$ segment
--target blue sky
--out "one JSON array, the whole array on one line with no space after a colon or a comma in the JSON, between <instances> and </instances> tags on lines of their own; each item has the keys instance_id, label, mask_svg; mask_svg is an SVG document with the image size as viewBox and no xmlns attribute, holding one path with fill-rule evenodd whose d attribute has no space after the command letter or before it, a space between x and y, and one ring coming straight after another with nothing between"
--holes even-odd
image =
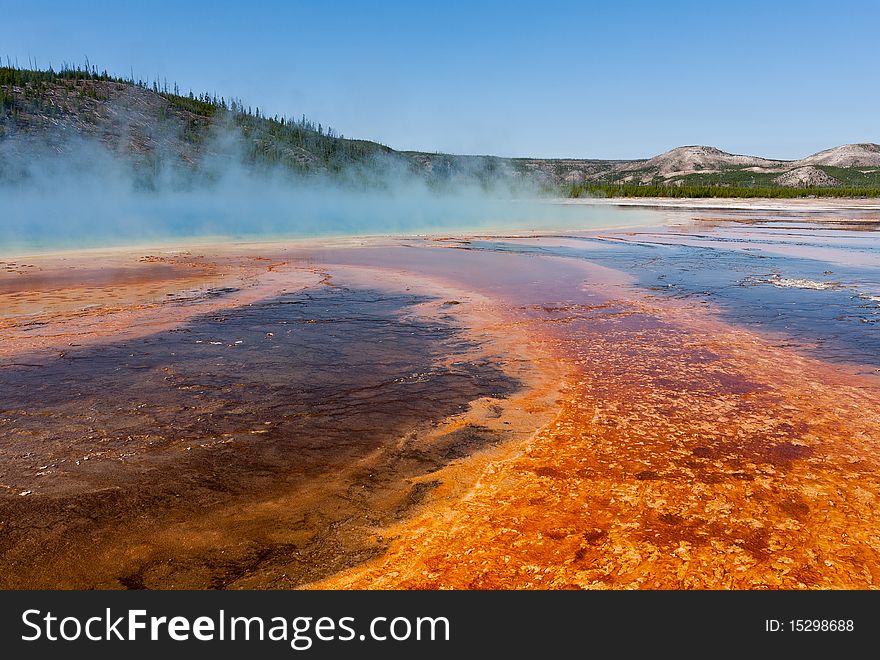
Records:
<instances>
[{"instance_id":1,"label":"blue sky","mask_svg":"<svg viewBox=\"0 0 880 660\"><path fill-rule=\"evenodd\" d=\"M0 53L24 63L33 57L41 67L85 59L118 74L175 79L183 89L237 96L271 114L307 115L350 136L378 140L395 148L511 156L633 158L649 156L683 144L710 144L732 152L790 159L846 142L880 141L880 45L880 1L724 2L452 2L144 2L140 3L0 1Z\"/></svg>"}]
</instances>

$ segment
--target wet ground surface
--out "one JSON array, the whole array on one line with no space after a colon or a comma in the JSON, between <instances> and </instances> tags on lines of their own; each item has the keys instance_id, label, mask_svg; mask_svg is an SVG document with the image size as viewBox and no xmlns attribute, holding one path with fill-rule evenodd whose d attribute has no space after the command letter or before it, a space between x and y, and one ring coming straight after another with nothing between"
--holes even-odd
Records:
<instances>
[{"instance_id":1,"label":"wet ground surface","mask_svg":"<svg viewBox=\"0 0 880 660\"><path fill-rule=\"evenodd\" d=\"M134 257L134 262L191 267L202 279L170 278L162 287L92 284L83 260L83 286L27 290L29 272L6 294L22 309L49 305L40 315L9 312L0 328L0 586L131 588L286 588L309 585L327 588L876 588L880 583L880 389L878 385L876 224L789 217L773 221L729 215L654 228L532 236L410 238L327 246L273 245L202 255ZM119 301L79 317L83 304L101 302L106 291L118 291ZM124 326L150 318L150 332ZM113 262L129 267L132 254Z\"/></svg>"},{"instance_id":2,"label":"wet ground surface","mask_svg":"<svg viewBox=\"0 0 880 660\"><path fill-rule=\"evenodd\" d=\"M475 264L488 255L507 258L521 283L545 280L539 291L546 303L518 306L519 320L568 368L556 416L506 461L489 464L470 496L418 514L393 530L397 539L383 556L317 583L316 588L599 589L741 589L876 588L880 583L880 458L880 391L873 369L851 369L851 362L874 359L871 335L839 331L847 322L827 318L819 301L806 305L814 314L790 327L813 337L830 336L818 350L796 333L788 343L766 319L785 318L787 286L734 283L759 271L744 239L742 253L679 245L695 239L691 228L668 231L610 232L600 235L451 241L446 244ZM579 282L564 276L564 268L597 263L622 267L635 281L597 280L581 270ZM777 262L786 278L812 274L821 264L793 264L783 255ZM656 287L664 268L677 287ZM555 280L547 281L547 261L556 264ZM852 269L844 283L853 284L863 273ZM805 297L834 289L795 290ZM834 354L848 364L819 359Z\"/></svg>"},{"instance_id":3,"label":"wet ground surface","mask_svg":"<svg viewBox=\"0 0 880 660\"><path fill-rule=\"evenodd\" d=\"M431 482L407 485L412 477L421 476L503 439L479 426L465 426L424 447L419 443L424 431L447 416L462 412L474 398L507 395L518 386L496 366L475 361L459 331L450 321L417 319L407 311L426 300L410 294L324 286L198 317L177 328L141 338L55 352L16 356L0 366L0 587L167 587L220 588L251 584L286 587L317 579L382 551L384 544L371 530L405 514L431 491Z\"/></svg>"},{"instance_id":4,"label":"wet ground surface","mask_svg":"<svg viewBox=\"0 0 880 660\"><path fill-rule=\"evenodd\" d=\"M545 236L537 239L474 241L466 248L560 256L587 260L632 274L638 287L662 296L710 305L724 320L778 336L780 345L799 348L825 360L880 367L880 235L876 224L834 227L785 221L780 223L705 223L659 231L610 232L602 235Z\"/></svg>"}]
</instances>

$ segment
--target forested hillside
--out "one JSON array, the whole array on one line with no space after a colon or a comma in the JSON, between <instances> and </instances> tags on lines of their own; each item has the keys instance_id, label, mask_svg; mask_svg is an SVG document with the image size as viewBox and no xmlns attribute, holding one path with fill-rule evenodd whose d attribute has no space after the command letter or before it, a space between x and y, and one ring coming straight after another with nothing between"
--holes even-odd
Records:
<instances>
[{"instance_id":1,"label":"forested hillside","mask_svg":"<svg viewBox=\"0 0 880 660\"><path fill-rule=\"evenodd\" d=\"M880 146L873 144L844 145L793 162L730 154L709 146L680 147L649 159L628 160L508 158L402 151L375 142L351 138L304 116L267 116L261 107L211 93L183 92L175 82L116 77L89 64L46 70L24 69L8 64L0 67L0 177L15 176L20 162L38 141L61 153L75 140L96 140L146 173L167 165L197 170L215 158L235 158L251 168L280 166L283 171L346 177L354 183L371 184L371 172L397 168L422 177L433 184L467 179L488 186L498 183L524 183L534 190L573 196L780 196L829 195L880 196Z\"/></svg>"}]
</instances>

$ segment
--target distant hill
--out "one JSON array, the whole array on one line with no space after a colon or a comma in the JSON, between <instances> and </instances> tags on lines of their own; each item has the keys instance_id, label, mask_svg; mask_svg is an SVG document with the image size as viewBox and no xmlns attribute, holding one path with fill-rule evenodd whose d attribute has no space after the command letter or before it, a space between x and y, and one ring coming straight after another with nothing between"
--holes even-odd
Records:
<instances>
[{"instance_id":1,"label":"distant hill","mask_svg":"<svg viewBox=\"0 0 880 660\"><path fill-rule=\"evenodd\" d=\"M821 166L830 166L844 168L866 167L871 168L880 168L880 145L869 143L864 144L849 144L822 151L800 160L798 164Z\"/></svg>"},{"instance_id":2,"label":"distant hill","mask_svg":"<svg viewBox=\"0 0 880 660\"><path fill-rule=\"evenodd\" d=\"M713 147L703 146L685 146L676 148L642 162L637 162L621 169L625 171L647 172L654 176L668 177L698 173L708 173L719 172L734 168L754 168L758 171L770 170L779 166L780 162L756 157L730 154Z\"/></svg>"},{"instance_id":3,"label":"distant hill","mask_svg":"<svg viewBox=\"0 0 880 660\"><path fill-rule=\"evenodd\" d=\"M797 160L787 161L727 153L711 146L682 146L647 159L626 160L508 158L400 151L375 142L350 138L305 118L269 117L237 100L182 93L163 84L121 79L95 69L66 68L61 71L37 71L0 66L0 148L0 177L14 171L16 156L27 157L28 139L36 137L62 149L72 138L97 140L118 154L152 167L162 160L195 169L213 156L228 157L231 138L238 158L252 166L283 166L295 172L341 174L359 170L366 173L380 161L383 167L399 167L435 182L465 179L489 183L500 180L518 180L552 189L562 186L610 186L778 188L816 188L827 187L880 188L880 145L869 143L838 146Z\"/></svg>"},{"instance_id":4,"label":"distant hill","mask_svg":"<svg viewBox=\"0 0 880 660\"><path fill-rule=\"evenodd\" d=\"M810 187L834 186L875 187L880 185L880 146L873 144L856 144L837 147L797 160L775 160L754 156L731 154L709 146L688 146L676 148L649 159L623 163L607 161L608 165L604 169L584 178L584 183L697 186Z\"/></svg>"},{"instance_id":5,"label":"distant hill","mask_svg":"<svg viewBox=\"0 0 880 660\"><path fill-rule=\"evenodd\" d=\"M805 187L828 186L835 186L840 185L840 181L818 168L810 165L811 166L798 167L781 174L773 179L773 182L779 185L787 187Z\"/></svg>"}]
</instances>

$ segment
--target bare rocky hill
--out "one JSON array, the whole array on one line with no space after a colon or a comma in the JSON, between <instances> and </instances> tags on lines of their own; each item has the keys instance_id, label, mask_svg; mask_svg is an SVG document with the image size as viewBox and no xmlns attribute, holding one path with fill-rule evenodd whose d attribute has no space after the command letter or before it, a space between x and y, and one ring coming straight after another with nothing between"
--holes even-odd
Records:
<instances>
[{"instance_id":1,"label":"bare rocky hill","mask_svg":"<svg viewBox=\"0 0 880 660\"><path fill-rule=\"evenodd\" d=\"M780 161L775 161L756 157L730 154L713 147L703 146L686 146L673 149L663 154L654 157L642 163L633 164L621 169L626 170L646 169L661 176L666 177L684 174L718 172L733 167L749 167L770 170L780 165Z\"/></svg>"},{"instance_id":2,"label":"bare rocky hill","mask_svg":"<svg viewBox=\"0 0 880 660\"><path fill-rule=\"evenodd\" d=\"M799 164L819 166L830 166L843 168L866 167L880 167L880 145L870 143L844 145L819 152L798 161Z\"/></svg>"},{"instance_id":3,"label":"bare rocky hill","mask_svg":"<svg viewBox=\"0 0 880 660\"><path fill-rule=\"evenodd\" d=\"M689 146L679 147L648 159L627 161L567 160L548 161L552 166L533 160L525 160L531 168L552 173L556 183L607 183L679 185L688 184L725 185L754 185L794 187L874 185L880 180L880 144L863 144L845 145L817 153L799 160L778 160L746 155L732 154L710 146Z\"/></svg>"},{"instance_id":4,"label":"bare rocky hill","mask_svg":"<svg viewBox=\"0 0 880 660\"><path fill-rule=\"evenodd\" d=\"M776 184L787 187L801 187L832 186L839 185L840 181L821 170L813 166L803 166L786 172L772 179Z\"/></svg>"},{"instance_id":5,"label":"bare rocky hill","mask_svg":"<svg viewBox=\"0 0 880 660\"><path fill-rule=\"evenodd\" d=\"M161 152L175 155L185 162L193 162L199 157L198 140L186 139L204 132L211 123L210 119L177 107L161 96L136 86L110 81L81 80L57 84L46 84L34 90L27 85L2 87L2 91L17 101L5 115L0 115L0 137L40 138L60 148L63 143L72 139L95 139L114 151L140 156Z\"/></svg>"}]
</instances>

